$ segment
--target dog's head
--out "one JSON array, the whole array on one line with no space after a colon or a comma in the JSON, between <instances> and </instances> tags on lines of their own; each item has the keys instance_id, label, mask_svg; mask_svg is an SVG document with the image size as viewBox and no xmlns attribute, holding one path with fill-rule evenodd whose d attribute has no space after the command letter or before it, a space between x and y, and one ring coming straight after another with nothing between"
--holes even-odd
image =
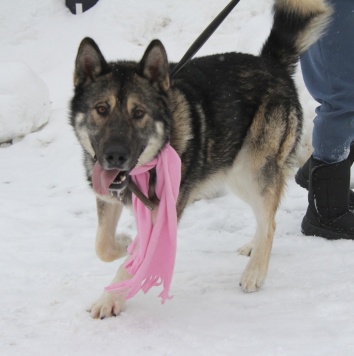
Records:
<instances>
[{"instance_id":1,"label":"dog's head","mask_svg":"<svg viewBox=\"0 0 354 356\"><path fill-rule=\"evenodd\" d=\"M168 93L170 86L168 61L165 50L161 42L157 40L152 41L148 47L140 63L128 62L106 62L96 43L91 38L85 38L80 45L75 64L74 82L75 94L71 103L71 123L82 146L87 160L97 161L101 168L106 171L118 170L120 172L129 172L135 165L143 165L156 157L163 146L169 140L171 121L168 105Z\"/></svg>"}]
</instances>

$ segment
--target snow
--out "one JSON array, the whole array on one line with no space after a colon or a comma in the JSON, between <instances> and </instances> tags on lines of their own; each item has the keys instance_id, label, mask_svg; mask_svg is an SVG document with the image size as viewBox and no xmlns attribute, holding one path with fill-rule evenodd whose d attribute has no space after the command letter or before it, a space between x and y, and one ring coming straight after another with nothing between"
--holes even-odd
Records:
<instances>
[{"instance_id":1,"label":"snow","mask_svg":"<svg viewBox=\"0 0 354 356\"><path fill-rule=\"evenodd\" d=\"M0 76L1 80L0 85L0 143L5 143L26 135L38 129L48 122L50 111L49 91L46 85L25 63L19 62L2 62L0 65Z\"/></svg>"},{"instance_id":2,"label":"snow","mask_svg":"<svg viewBox=\"0 0 354 356\"><path fill-rule=\"evenodd\" d=\"M125 310L119 317L102 320L92 320L86 310L111 280L120 262L103 263L95 256L94 245L96 222L95 200L84 179L81 150L68 122L68 105L72 92L72 72L77 49L82 37L91 36L97 41L107 59L139 59L151 39L160 38L166 46L170 60L178 61L189 46L227 2L194 0L184 2L152 0L146 1L100 0L96 6L79 16L72 15L62 1L52 0L25 1L0 1L0 91L13 80L21 85L10 86L9 94L18 96L17 100L1 102L0 112L9 114L15 111L27 124L26 113L20 109L31 94L34 100L36 90L31 88L38 78L49 88L51 105L50 121L39 130L0 148L0 252L0 355L204 355L352 355L354 348L354 257L354 241L329 241L319 238L303 236L300 231L301 221L307 206L307 193L291 180L277 216L277 227L267 281L261 291L251 294L243 293L237 285L248 258L237 254L237 249L250 240L255 228L254 217L246 205L229 194L210 200L198 201L188 208L179 228L177 261L172 286L173 299L161 306L157 287L145 295L141 293L128 302ZM249 0L241 2L198 54L207 54L233 50L256 53L269 32L271 0ZM299 72L296 77L307 120L303 160L308 153L313 113L316 105L307 93ZM120 231L134 235L134 221L130 213L125 212L120 223ZM19 67L5 70L7 65Z\"/></svg>"}]
</instances>

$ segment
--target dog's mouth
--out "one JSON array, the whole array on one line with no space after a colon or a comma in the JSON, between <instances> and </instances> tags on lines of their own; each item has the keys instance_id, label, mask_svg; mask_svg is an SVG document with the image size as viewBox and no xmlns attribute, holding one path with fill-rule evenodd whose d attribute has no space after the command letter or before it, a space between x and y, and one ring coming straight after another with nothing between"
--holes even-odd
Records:
<instances>
[{"instance_id":1,"label":"dog's mouth","mask_svg":"<svg viewBox=\"0 0 354 356\"><path fill-rule=\"evenodd\" d=\"M124 171L120 171L117 169L107 170L103 168L100 164L96 158L95 161L92 172L92 183L94 191L98 194L102 195L106 195L110 194L112 196L122 200L122 193L124 192L125 188L129 187L130 191L135 194L137 198L141 200L144 205L150 210L154 210L154 203L150 201L148 197L143 194L135 183L130 178L130 173L134 167L128 170Z\"/></svg>"},{"instance_id":2,"label":"dog's mouth","mask_svg":"<svg viewBox=\"0 0 354 356\"><path fill-rule=\"evenodd\" d=\"M113 181L111 185L113 185L122 186L126 180L128 175L128 171L119 171L118 175L116 177Z\"/></svg>"},{"instance_id":3,"label":"dog's mouth","mask_svg":"<svg viewBox=\"0 0 354 356\"><path fill-rule=\"evenodd\" d=\"M93 188L96 193L101 195L105 195L115 192L120 194L127 186L129 180L129 176L130 170L124 171L120 171L117 169L107 170L102 167L98 161L96 161L93 168L92 175L92 180Z\"/></svg>"},{"instance_id":4,"label":"dog's mouth","mask_svg":"<svg viewBox=\"0 0 354 356\"><path fill-rule=\"evenodd\" d=\"M134 167L138 164L138 159L136 164L126 170L112 169L105 169L99 162L95 154L93 158L94 162L92 173L92 185L94 190L97 194L104 195L109 195L117 197L120 197L123 192L127 187L132 185L132 181L130 178L130 174ZM141 149L140 155L143 151Z\"/></svg>"},{"instance_id":5,"label":"dog's mouth","mask_svg":"<svg viewBox=\"0 0 354 356\"><path fill-rule=\"evenodd\" d=\"M111 193L114 192L120 193L122 190L126 188L128 183L129 177L129 172L131 171L119 171L118 175L116 177L109 186L108 189Z\"/></svg>"}]
</instances>

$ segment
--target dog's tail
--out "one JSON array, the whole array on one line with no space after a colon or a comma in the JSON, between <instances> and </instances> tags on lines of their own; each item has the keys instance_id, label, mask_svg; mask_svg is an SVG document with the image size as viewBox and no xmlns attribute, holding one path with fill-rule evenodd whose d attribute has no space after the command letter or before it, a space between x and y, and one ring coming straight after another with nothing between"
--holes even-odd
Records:
<instances>
[{"instance_id":1,"label":"dog's tail","mask_svg":"<svg viewBox=\"0 0 354 356\"><path fill-rule=\"evenodd\" d=\"M301 54L305 52L311 45L317 41L324 32L329 23L332 12L332 8L323 0L275 0L273 9L274 13L273 25L270 34L261 51L261 56L270 58L276 61L292 75L294 74L297 63Z\"/></svg>"}]
</instances>

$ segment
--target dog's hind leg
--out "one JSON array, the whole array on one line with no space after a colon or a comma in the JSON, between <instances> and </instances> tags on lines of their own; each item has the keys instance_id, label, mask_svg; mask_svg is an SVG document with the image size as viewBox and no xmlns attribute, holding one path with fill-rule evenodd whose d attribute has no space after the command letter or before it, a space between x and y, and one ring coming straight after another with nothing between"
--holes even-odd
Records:
<instances>
[{"instance_id":1,"label":"dog's hind leg","mask_svg":"<svg viewBox=\"0 0 354 356\"><path fill-rule=\"evenodd\" d=\"M247 292L252 292L258 290L264 283L267 273L275 228L275 216L280 199L284 186L284 178L283 171L275 167L272 175L267 171L269 167L262 166L255 167L247 150L242 150L239 154L232 175L230 183L231 188L246 202L250 205L254 213L256 220L256 232L252 241L244 246L239 250L241 254L250 256L250 259L242 276L240 284L242 289Z\"/></svg>"},{"instance_id":2,"label":"dog's hind leg","mask_svg":"<svg viewBox=\"0 0 354 356\"><path fill-rule=\"evenodd\" d=\"M110 203L97 199L98 227L96 237L96 253L100 259L106 262L110 262L126 255L127 253L127 247L131 242L129 237L122 234L116 236L116 228L122 211L123 205L119 203Z\"/></svg>"},{"instance_id":3,"label":"dog's hind leg","mask_svg":"<svg viewBox=\"0 0 354 356\"><path fill-rule=\"evenodd\" d=\"M286 94L293 97L293 105L289 105L289 97L283 98L283 94L279 92L277 97L274 91L259 109L249 130L248 135L236 160L232 173L233 177L239 182L234 183L239 190L244 191L243 197L245 201L249 203L255 215L257 226L255 235L252 241L241 249L241 253L250 255L250 259L242 276L240 285L244 291L252 292L260 288L264 282L267 273L275 228L275 215L283 193L286 179L289 175L292 160L295 153L301 133L302 117L300 105L298 105L292 92Z\"/></svg>"},{"instance_id":4,"label":"dog's hind leg","mask_svg":"<svg viewBox=\"0 0 354 356\"><path fill-rule=\"evenodd\" d=\"M265 280L267 273L275 229L275 216L277 205L277 203L271 195L274 195L270 192L250 203L255 214L257 225L256 232L252 241L241 249L241 253L249 253L250 259L242 275L240 285L243 290L247 292L252 292L261 288Z\"/></svg>"}]
</instances>

